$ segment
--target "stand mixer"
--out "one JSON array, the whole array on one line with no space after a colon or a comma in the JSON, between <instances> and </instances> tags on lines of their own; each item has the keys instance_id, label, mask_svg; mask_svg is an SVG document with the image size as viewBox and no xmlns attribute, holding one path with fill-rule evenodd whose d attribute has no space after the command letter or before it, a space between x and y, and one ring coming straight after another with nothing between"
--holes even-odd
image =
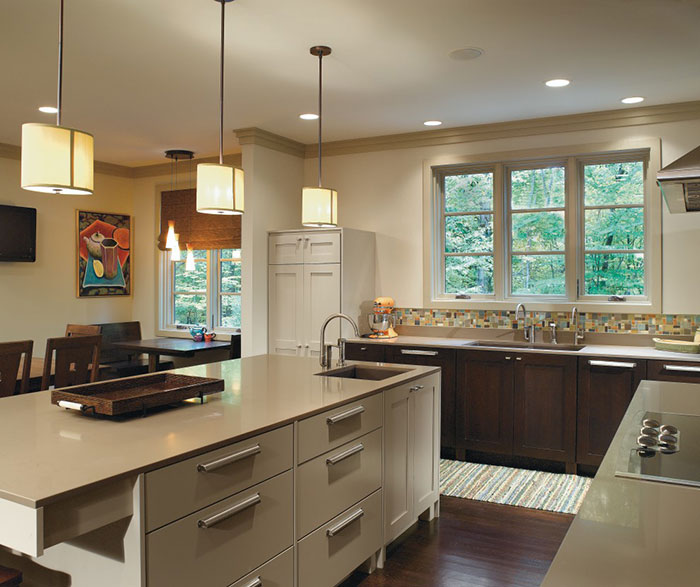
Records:
<instances>
[{"instance_id":1,"label":"stand mixer","mask_svg":"<svg viewBox=\"0 0 700 587\"><path fill-rule=\"evenodd\" d=\"M369 325L373 333L368 336L371 338L394 338L398 336L393 327L395 326L395 315L393 314L394 304L393 298L389 297L379 297L374 300L374 309L372 313L368 314L368 319Z\"/></svg>"}]
</instances>

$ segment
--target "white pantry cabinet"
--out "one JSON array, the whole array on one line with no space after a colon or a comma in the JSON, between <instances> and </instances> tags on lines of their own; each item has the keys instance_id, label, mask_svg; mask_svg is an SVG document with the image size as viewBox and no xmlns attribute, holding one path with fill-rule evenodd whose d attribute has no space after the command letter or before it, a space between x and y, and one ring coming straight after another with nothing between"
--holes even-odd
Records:
<instances>
[{"instance_id":1,"label":"white pantry cabinet","mask_svg":"<svg viewBox=\"0 0 700 587\"><path fill-rule=\"evenodd\" d=\"M385 451L386 457L384 465L385 526L384 542L388 544L409 528L418 518L431 519L439 514L440 375L436 374L386 390L384 394L385 408Z\"/></svg>"},{"instance_id":2,"label":"white pantry cabinet","mask_svg":"<svg viewBox=\"0 0 700 587\"><path fill-rule=\"evenodd\" d=\"M372 303L375 296L375 233L342 228L273 232L269 233L268 333L268 349L270 353L300 356L319 356L319 330L324 320L332 313L341 312L348 314L357 322L362 333L368 331L366 316L372 309ZM350 337L353 333L349 325L337 322L330 325L327 331L327 342L334 343L339 336Z\"/></svg>"}]
</instances>

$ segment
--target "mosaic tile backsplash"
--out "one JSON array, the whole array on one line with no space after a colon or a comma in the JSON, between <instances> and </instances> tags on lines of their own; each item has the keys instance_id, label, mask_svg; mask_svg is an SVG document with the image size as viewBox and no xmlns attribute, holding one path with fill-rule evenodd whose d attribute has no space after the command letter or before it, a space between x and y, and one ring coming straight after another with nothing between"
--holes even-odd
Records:
<instances>
[{"instance_id":1,"label":"mosaic tile backsplash","mask_svg":"<svg viewBox=\"0 0 700 587\"><path fill-rule=\"evenodd\" d=\"M629 314L587 313L581 312L579 326L586 332L597 333L644 334L667 335L693 335L700 326L700 315L654 314ZM523 327L523 320L515 321L515 311L422 309L406 308L396 308L397 324L415 326L436 326L470 328L493 328L514 329ZM542 328L555 321L559 330L572 330L570 322L571 315L567 312L528 312L533 318L537 327Z\"/></svg>"}]
</instances>

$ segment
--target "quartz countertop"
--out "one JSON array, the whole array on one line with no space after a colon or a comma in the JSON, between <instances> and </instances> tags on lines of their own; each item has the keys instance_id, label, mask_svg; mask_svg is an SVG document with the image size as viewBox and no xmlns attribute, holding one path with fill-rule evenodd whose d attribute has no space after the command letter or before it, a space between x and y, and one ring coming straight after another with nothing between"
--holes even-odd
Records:
<instances>
[{"instance_id":1,"label":"quartz countertop","mask_svg":"<svg viewBox=\"0 0 700 587\"><path fill-rule=\"evenodd\" d=\"M363 344L377 344L403 346L445 348L469 349L504 350L508 349L520 352L547 354L564 354L606 358L630 358L700 362L700 354L659 351L652 347L599 344L584 345L580 350L558 350L554 348L540 349L534 349L522 347L499 347L473 346L478 341L487 342L488 340L499 341L497 337L474 339L443 337L413 336L400 335L392 339L358 338L348 339L348 342Z\"/></svg>"},{"instance_id":2,"label":"quartz countertop","mask_svg":"<svg viewBox=\"0 0 700 587\"><path fill-rule=\"evenodd\" d=\"M616 477L615 471L623 468L629 456L624 447L631 433L636 436L641 418L646 411L700 415L700 385L651 381L645 381L640 384L583 502L543 582L543 587L572 587L689 585L697 585L700 580L700 557L698 553L698 532L700 528L700 488Z\"/></svg>"},{"instance_id":3,"label":"quartz countertop","mask_svg":"<svg viewBox=\"0 0 700 587\"><path fill-rule=\"evenodd\" d=\"M204 404L195 399L180 406L122 420L100 419L60 408L50 403L50 391L0 398L0 498L32 507L40 507L107 480L121 478L157 468L164 465L291 422L437 371L435 367L410 366L410 371L379 381L374 381L316 376L321 370L317 359L269 355L251 357L177 369L176 373L225 379L225 391L206 396ZM396 365L403 370L407 365Z\"/></svg>"}]
</instances>

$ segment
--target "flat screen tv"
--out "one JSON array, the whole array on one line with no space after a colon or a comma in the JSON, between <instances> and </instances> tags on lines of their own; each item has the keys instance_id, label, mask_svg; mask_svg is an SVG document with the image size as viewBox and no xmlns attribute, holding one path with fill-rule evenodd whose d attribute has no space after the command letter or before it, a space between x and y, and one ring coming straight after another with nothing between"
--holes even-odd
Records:
<instances>
[{"instance_id":1,"label":"flat screen tv","mask_svg":"<svg viewBox=\"0 0 700 587\"><path fill-rule=\"evenodd\" d=\"M36 258L36 209L34 208L0 205L0 262L34 262Z\"/></svg>"}]
</instances>

